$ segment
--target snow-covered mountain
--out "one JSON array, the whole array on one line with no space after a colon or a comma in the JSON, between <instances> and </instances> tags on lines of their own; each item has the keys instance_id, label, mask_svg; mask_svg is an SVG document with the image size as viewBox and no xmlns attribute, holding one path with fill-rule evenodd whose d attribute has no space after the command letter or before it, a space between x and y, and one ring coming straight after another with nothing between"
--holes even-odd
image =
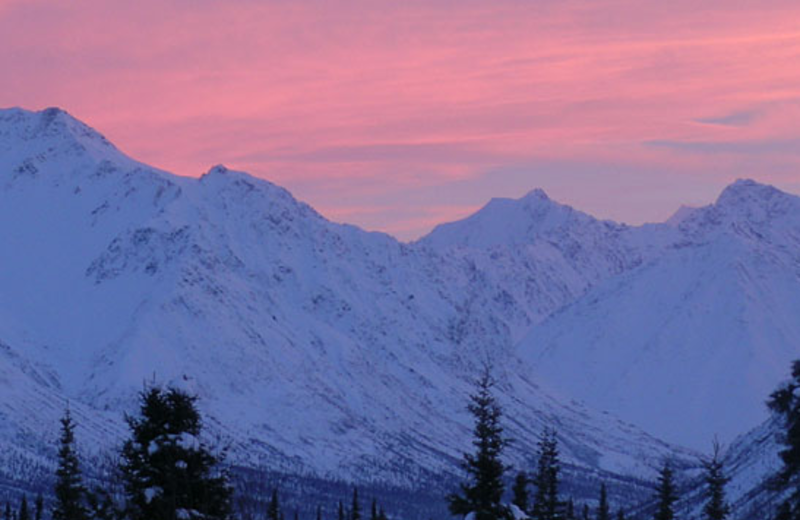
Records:
<instances>
[{"instance_id":1,"label":"snow-covered mountain","mask_svg":"<svg viewBox=\"0 0 800 520\"><path fill-rule=\"evenodd\" d=\"M739 181L725 189L714 204L693 211L674 228L677 232L661 251L639 267L598 283L583 295L532 328L518 346L520 354L532 364L536 374L570 396L583 400L595 409L608 410L671 441L698 448L707 447L716 433L726 442L767 418L765 398L788 374L790 362L800 355L800 323L797 318L800 307L800 198L751 181Z\"/></svg>"},{"instance_id":2,"label":"snow-covered mountain","mask_svg":"<svg viewBox=\"0 0 800 520\"><path fill-rule=\"evenodd\" d=\"M516 439L509 457L519 467L528 465L543 425L556 425L571 474L649 479L667 456L681 467L697 466L694 454L643 432L706 451L714 432L731 439L765 419L764 399L788 372L789 361L799 353L800 199L751 181L740 181L726 189L714 205L682 211L667 223L632 227L597 219L553 201L538 189L518 200L496 199L468 219L440 226L416 243L404 244L387 235L329 222L279 186L217 165L199 179L174 176L129 159L95 131L57 108L36 113L14 108L0 112L0 446L0 468L48 467L59 418L68 399L78 421L85 451L100 453L124 435L122 412L134 410L136 394L147 380L181 385L199 394L210 428L227 439L235 463L289 473L389 483L411 489L435 477L456 473L459 454L469 446L471 420L464 407L474 378L486 363L493 365L510 435Z\"/></svg>"},{"instance_id":3,"label":"snow-covered mountain","mask_svg":"<svg viewBox=\"0 0 800 520\"><path fill-rule=\"evenodd\" d=\"M642 262L641 253L624 244L586 243L592 219L546 201L567 216L554 218L551 226L570 225L574 238L528 259L460 256L444 251L433 235L418 245L401 244L389 236L329 222L280 187L218 165L200 178L183 178L145 166L125 156L96 132L57 108L35 113L13 108L0 112L0 349L0 410L4 440L36 457L48 450L67 399L79 420L86 450L101 451L113 445L124 432L121 412L134 410L136 394L147 380L182 385L199 394L209 425L233 444L231 455L236 463L285 471L414 487L426 476L454 473L460 453L469 447L471 419L464 409L472 381L486 363L493 364L514 445L510 458L525 465L544 424L558 425L565 460L584 469L648 478L664 456L690 460L689 452L678 450L609 415L595 413L576 403L556 400L530 375L512 347L528 326L585 291L591 284ZM595 226L609 238L621 233L622 227L601 222ZM604 261L589 271L593 246L603 248ZM522 268L531 277L525 287L512 274Z\"/></svg>"}]
</instances>

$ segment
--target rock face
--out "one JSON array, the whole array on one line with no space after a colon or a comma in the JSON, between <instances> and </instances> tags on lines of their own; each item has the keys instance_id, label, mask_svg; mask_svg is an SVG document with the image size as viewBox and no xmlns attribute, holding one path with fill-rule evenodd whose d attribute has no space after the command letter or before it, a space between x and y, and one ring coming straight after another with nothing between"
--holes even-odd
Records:
<instances>
[{"instance_id":1,"label":"rock face","mask_svg":"<svg viewBox=\"0 0 800 520\"><path fill-rule=\"evenodd\" d=\"M745 180L728 187L713 206L691 210L665 224L631 227L600 220L555 202L538 189L518 200L497 199L466 220L440 226L417 243L403 244L386 235L330 222L278 186L217 165L199 179L177 177L129 159L95 131L56 108L37 113L14 109L0 111L0 413L1 468L21 459L47 466L59 416L67 398L78 419L87 449L106 450L123 435L122 412L132 410L144 381L179 384L199 394L210 429L230 440L232 458L241 465L413 487L424 476L454 473L460 453L469 446L471 419L464 409L472 381L486 363L492 364L514 445L509 457L518 467L528 464L543 425L558 425L564 458L579 472L608 472L648 480L666 455L688 462L692 453L651 437L636 426L674 442L705 448L713 432L732 437L764 419L763 401L798 354L800 294L800 204L797 197Z\"/></svg>"}]
</instances>

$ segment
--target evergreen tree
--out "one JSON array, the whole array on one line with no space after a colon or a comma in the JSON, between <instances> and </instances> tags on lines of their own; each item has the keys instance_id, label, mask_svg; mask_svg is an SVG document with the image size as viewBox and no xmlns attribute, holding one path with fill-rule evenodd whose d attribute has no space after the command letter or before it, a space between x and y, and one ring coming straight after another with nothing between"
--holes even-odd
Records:
<instances>
[{"instance_id":1,"label":"evergreen tree","mask_svg":"<svg viewBox=\"0 0 800 520\"><path fill-rule=\"evenodd\" d=\"M322 520L322 510L321 506L317 506L316 515L316 520Z\"/></svg>"},{"instance_id":2,"label":"evergreen tree","mask_svg":"<svg viewBox=\"0 0 800 520\"><path fill-rule=\"evenodd\" d=\"M378 516L377 503L375 498L373 498L371 503L370 516L370 520L378 520Z\"/></svg>"},{"instance_id":3,"label":"evergreen tree","mask_svg":"<svg viewBox=\"0 0 800 520\"><path fill-rule=\"evenodd\" d=\"M492 393L492 389L495 383L487 368L477 383L475 393L470 396L471 401L468 408L475 420L473 443L475 454L465 453L462 465L469 477L468 482L461 484L461 494L451 494L448 498L450 512L454 515L465 515L471 512L475 513L475 520L495 520L508 518L509 514L507 508L501 504L504 489L503 476L506 469L500 458L507 441L503 436L503 430L500 423L502 412L500 407Z\"/></svg>"},{"instance_id":4,"label":"evergreen tree","mask_svg":"<svg viewBox=\"0 0 800 520\"><path fill-rule=\"evenodd\" d=\"M4 520L12 520L12 513L11 506L9 501L6 501L5 509L4 514Z\"/></svg>"},{"instance_id":5,"label":"evergreen tree","mask_svg":"<svg viewBox=\"0 0 800 520\"><path fill-rule=\"evenodd\" d=\"M571 498L567 501L565 511L565 520L575 520L574 503L572 498Z\"/></svg>"},{"instance_id":6,"label":"evergreen tree","mask_svg":"<svg viewBox=\"0 0 800 520\"><path fill-rule=\"evenodd\" d=\"M725 520L730 513L730 508L726 501L725 486L730 479L724 473L723 466L720 454L720 444L715 440L713 444L713 451L712 460L704 461L705 475L705 481L707 485L707 501L704 507L703 512L706 519L711 520Z\"/></svg>"},{"instance_id":7,"label":"evergreen tree","mask_svg":"<svg viewBox=\"0 0 800 520\"><path fill-rule=\"evenodd\" d=\"M88 509L90 513L90 517L94 520L114 520L119 516L111 496L108 492L102 489L95 489L93 492L87 493L87 499Z\"/></svg>"},{"instance_id":8,"label":"evergreen tree","mask_svg":"<svg viewBox=\"0 0 800 520\"><path fill-rule=\"evenodd\" d=\"M30 520L30 515L28 507L27 497L23 493L23 495L17 518L19 520Z\"/></svg>"},{"instance_id":9,"label":"evergreen tree","mask_svg":"<svg viewBox=\"0 0 800 520\"><path fill-rule=\"evenodd\" d=\"M353 492L351 513L350 520L361 520L361 507L359 502L358 493L358 489L354 488Z\"/></svg>"},{"instance_id":10,"label":"evergreen tree","mask_svg":"<svg viewBox=\"0 0 800 520\"><path fill-rule=\"evenodd\" d=\"M343 504L341 500L340 499L338 506L338 520L344 520L347 518L346 517Z\"/></svg>"},{"instance_id":11,"label":"evergreen tree","mask_svg":"<svg viewBox=\"0 0 800 520\"><path fill-rule=\"evenodd\" d=\"M768 407L782 419L785 430L778 438L785 448L779 452L782 463L782 467L773 478L771 483L776 491L790 491L778 508L777 520L794 520L800 516L800 394L800 359L792 362L792 379L772 393L767 403Z\"/></svg>"},{"instance_id":12,"label":"evergreen tree","mask_svg":"<svg viewBox=\"0 0 800 520\"><path fill-rule=\"evenodd\" d=\"M512 504L516 505L523 513L527 514L529 509L529 496L527 487L529 480L525 472L521 471L517 474L512 490Z\"/></svg>"},{"instance_id":13,"label":"evergreen tree","mask_svg":"<svg viewBox=\"0 0 800 520\"><path fill-rule=\"evenodd\" d=\"M384 507L379 507L378 519L381 520L388 520L388 518L383 508Z\"/></svg>"},{"instance_id":14,"label":"evergreen tree","mask_svg":"<svg viewBox=\"0 0 800 520\"><path fill-rule=\"evenodd\" d=\"M277 489L273 489L271 499L269 503L267 516L268 520L280 520L280 507Z\"/></svg>"},{"instance_id":15,"label":"evergreen tree","mask_svg":"<svg viewBox=\"0 0 800 520\"><path fill-rule=\"evenodd\" d=\"M601 483L599 505L598 504L597 520L611 520L611 516L608 501L607 495L607 491L605 483Z\"/></svg>"},{"instance_id":16,"label":"evergreen tree","mask_svg":"<svg viewBox=\"0 0 800 520\"><path fill-rule=\"evenodd\" d=\"M299 513L295 508L294 515L294 520L299 520Z\"/></svg>"},{"instance_id":17,"label":"evergreen tree","mask_svg":"<svg viewBox=\"0 0 800 520\"><path fill-rule=\"evenodd\" d=\"M624 510L620 509L617 514L617 520L625 520Z\"/></svg>"},{"instance_id":18,"label":"evergreen tree","mask_svg":"<svg viewBox=\"0 0 800 520\"><path fill-rule=\"evenodd\" d=\"M123 446L121 471L127 500L127 513L131 520L191 520L197 518L208 520L227 520L230 516L230 490L225 473L219 471L220 460L198 438L201 431L201 419L195 405L196 398L174 387L166 390L154 387L140 394L140 408L139 417L126 417L132 436Z\"/></svg>"},{"instance_id":19,"label":"evergreen tree","mask_svg":"<svg viewBox=\"0 0 800 520\"><path fill-rule=\"evenodd\" d=\"M41 493L38 493L35 500L34 511L34 520L42 520L43 510L43 497Z\"/></svg>"},{"instance_id":20,"label":"evergreen tree","mask_svg":"<svg viewBox=\"0 0 800 520\"><path fill-rule=\"evenodd\" d=\"M670 464L667 460L660 471L657 492L657 510L653 520L674 520L674 513L673 506L677 499L675 487L673 479L673 472Z\"/></svg>"},{"instance_id":21,"label":"evergreen tree","mask_svg":"<svg viewBox=\"0 0 800 520\"><path fill-rule=\"evenodd\" d=\"M536 490L532 513L533 520L554 520L558 519L559 505L558 493L560 465L558 454L557 439L555 430L545 429L538 443L538 458L537 471L533 480Z\"/></svg>"},{"instance_id":22,"label":"evergreen tree","mask_svg":"<svg viewBox=\"0 0 800 520\"><path fill-rule=\"evenodd\" d=\"M54 492L55 503L52 513L52 520L86 520L88 516L84 503L86 490L83 484L77 455L74 446L75 441L74 434L75 424L72 419L68 408L61 420L61 428L60 445L58 455L58 464L56 472L56 482Z\"/></svg>"},{"instance_id":23,"label":"evergreen tree","mask_svg":"<svg viewBox=\"0 0 800 520\"><path fill-rule=\"evenodd\" d=\"M582 520L590 520L590 517L589 506L586 504L583 505L582 514Z\"/></svg>"}]
</instances>

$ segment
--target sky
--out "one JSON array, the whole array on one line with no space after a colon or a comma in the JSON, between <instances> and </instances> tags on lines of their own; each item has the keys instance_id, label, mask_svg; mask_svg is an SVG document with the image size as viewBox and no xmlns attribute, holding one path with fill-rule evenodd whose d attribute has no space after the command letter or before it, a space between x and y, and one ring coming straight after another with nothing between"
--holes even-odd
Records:
<instances>
[{"instance_id":1,"label":"sky","mask_svg":"<svg viewBox=\"0 0 800 520\"><path fill-rule=\"evenodd\" d=\"M748 177L800 194L800 2L779 0L590 0L394 1L252 0L139 0L132 2L101 0L0 0L0 106L36 109L57 105L100 131L131 157L180 175L198 176L220 162L281 185L331 219L389 233L405 241L417 238L437 224L465 217L494 197L518 197L541 187L554 199L600 217L634 224L664 220L680 206L708 204L734 179Z\"/></svg>"}]
</instances>

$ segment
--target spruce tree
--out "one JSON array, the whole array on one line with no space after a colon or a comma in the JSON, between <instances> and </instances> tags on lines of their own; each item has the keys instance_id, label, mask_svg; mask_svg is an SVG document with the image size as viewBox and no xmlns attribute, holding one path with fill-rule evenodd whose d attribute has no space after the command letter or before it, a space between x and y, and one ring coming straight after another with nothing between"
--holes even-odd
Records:
<instances>
[{"instance_id":1,"label":"spruce tree","mask_svg":"<svg viewBox=\"0 0 800 520\"><path fill-rule=\"evenodd\" d=\"M27 497L23 494L19 511L17 516L17 520L30 520L30 515L28 507Z\"/></svg>"},{"instance_id":2,"label":"spruce tree","mask_svg":"<svg viewBox=\"0 0 800 520\"><path fill-rule=\"evenodd\" d=\"M589 506L586 504L584 504L582 510L582 520L590 520L590 515Z\"/></svg>"},{"instance_id":3,"label":"spruce tree","mask_svg":"<svg viewBox=\"0 0 800 520\"><path fill-rule=\"evenodd\" d=\"M12 511L11 506L9 501L6 501L4 513L4 520L12 520Z\"/></svg>"},{"instance_id":4,"label":"spruce tree","mask_svg":"<svg viewBox=\"0 0 800 520\"><path fill-rule=\"evenodd\" d=\"M676 491L673 478L673 472L671 468L671 464L667 460L660 471L657 492L657 510L654 516L654 520L674 520L674 504L677 499Z\"/></svg>"},{"instance_id":5,"label":"spruce tree","mask_svg":"<svg viewBox=\"0 0 800 520\"><path fill-rule=\"evenodd\" d=\"M316 520L322 520L322 510L321 506L317 506L316 515Z\"/></svg>"},{"instance_id":6,"label":"spruce tree","mask_svg":"<svg viewBox=\"0 0 800 520\"><path fill-rule=\"evenodd\" d=\"M378 520L378 516L377 503L375 498L373 498L371 503L370 514L370 520Z\"/></svg>"},{"instance_id":7,"label":"spruce tree","mask_svg":"<svg viewBox=\"0 0 800 520\"><path fill-rule=\"evenodd\" d=\"M529 480L525 472L521 471L517 474L512 490L512 504L516 505L523 513L527 514L529 510L529 496L527 487Z\"/></svg>"},{"instance_id":8,"label":"spruce tree","mask_svg":"<svg viewBox=\"0 0 800 520\"><path fill-rule=\"evenodd\" d=\"M271 499L269 503L267 516L268 520L280 520L280 507L278 494L277 489L273 489Z\"/></svg>"},{"instance_id":9,"label":"spruce tree","mask_svg":"<svg viewBox=\"0 0 800 520\"><path fill-rule=\"evenodd\" d=\"M338 517L337 515L338 520L346 520L346 517L343 504L341 500L340 499L338 506Z\"/></svg>"},{"instance_id":10,"label":"spruce tree","mask_svg":"<svg viewBox=\"0 0 800 520\"><path fill-rule=\"evenodd\" d=\"M56 482L54 492L54 506L52 513L52 520L86 520L88 516L84 503L86 490L83 484L78 458L74 446L75 441L74 432L75 424L72 419L68 408L61 420L61 434L59 443L58 462L56 473Z\"/></svg>"},{"instance_id":11,"label":"spruce tree","mask_svg":"<svg viewBox=\"0 0 800 520\"><path fill-rule=\"evenodd\" d=\"M43 512L43 497L41 493L38 493L35 500L34 511L34 520L42 520Z\"/></svg>"},{"instance_id":12,"label":"spruce tree","mask_svg":"<svg viewBox=\"0 0 800 520\"><path fill-rule=\"evenodd\" d=\"M354 488L353 492L351 513L350 520L361 520L361 507L359 502L358 493L358 489Z\"/></svg>"},{"instance_id":13,"label":"spruce tree","mask_svg":"<svg viewBox=\"0 0 800 520\"><path fill-rule=\"evenodd\" d=\"M624 510L620 509L617 514L617 520L625 520Z\"/></svg>"},{"instance_id":14,"label":"spruce tree","mask_svg":"<svg viewBox=\"0 0 800 520\"><path fill-rule=\"evenodd\" d=\"M139 415L126 417L132 436L123 446L121 468L127 502L127 514L131 520L189 520L202 518L206 520L227 520L230 516L230 490L225 473L219 470L220 461L199 438L201 431L201 419L195 404L196 398L174 388L163 390L157 386L141 393Z\"/></svg>"},{"instance_id":15,"label":"spruce tree","mask_svg":"<svg viewBox=\"0 0 800 520\"><path fill-rule=\"evenodd\" d=\"M378 519L381 520L388 520L388 518L382 506L380 507L379 508Z\"/></svg>"},{"instance_id":16,"label":"spruce tree","mask_svg":"<svg viewBox=\"0 0 800 520\"><path fill-rule=\"evenodd\" d=\"M103 489L96 488L93 492L87 493L87 501L90 518L94 520L114 520L119 516L110 493Z\"/></svg>"},{"instance_id":17,"label":"spruce tree","mask_svg":"<svg viewBox=\"0 0 800 520\"><path fill-rule=\"evenodd\" d=\"M531 517L535 520L554 520L558 519L559 503L558 492L559 482L560 464L558 456L557 438L555 430L545 429L538 443L538 457L537 470L533 480L536 490Z\"/></svg>"},{"instance_id":18,"label":"spruce tree","mask_svg":"<svg viewBox=\"0 0 800 520\"><path fill-rule=\"evenodd\" d=\"M730 508L726 500L725 486L730 479L724 474L723 466L720 454L720 444L715 440L713 444L713 449L712 460L704 461L705 475L705 480L707 487L707 500L703 510L704 516L707 520L725 520L730 513Z\"/></svg>"},{"instance_id":19,"label":"spruce tree","mask_svg":"<svg viewBox=\"0 0 800 520\"><path fill-rule=\"evenodd\" d=\"M611 516L608 501L607 495L607 491L605 483L601 483L600 494L597 516L597 520L611 520Z\"/></svg>"},{"instance_id":20,"label":"spruce tree","mask_svg":"<svg viewBox=\"0 0 800 520\"><path fill-rule=\"evenodd\" d=\"M571 498L566 502L566 507L564 519L567 520L575 520L574 503L572 498Z\"/></svg>"},{"instance_id":21,"label":"spruce tree","mask_svg":"<svg viewBox=\"0 0 800 520\"><path fill-rule=\"evenodd\" d=\"M782 462L782 466L772 479L771 483L774 489L781 492L790 491L778 508L777 520L796 520L800 515L800 395L800 359L792 363L792 379L772 393L767 403L768 407L782 419L785 430L779 435L779 440L784 447L779 453Z\"/></svg>"},{"instance_id":22,"label":"spruce tree","mask_svg":"<svg viewBox=\"0 0 800 520\"><path fill-rule=\"evenodd\" d=\"M504 489L503 476L506 469L500 457L508 441L504 438L501 423L502 410L492 393L492 389L495 383L487 368L477 383L475 393L471 395L468 409L474 417L473 443L475 453L465 453L462 465L468 475L468 483L461 483L461 494L451 494L448 498L450 512L454 515L465 515L471 512L475 512L475 520L495 520L508 518L509 514L508 509L500 503Z\"/></svg>"}]
</instances>

